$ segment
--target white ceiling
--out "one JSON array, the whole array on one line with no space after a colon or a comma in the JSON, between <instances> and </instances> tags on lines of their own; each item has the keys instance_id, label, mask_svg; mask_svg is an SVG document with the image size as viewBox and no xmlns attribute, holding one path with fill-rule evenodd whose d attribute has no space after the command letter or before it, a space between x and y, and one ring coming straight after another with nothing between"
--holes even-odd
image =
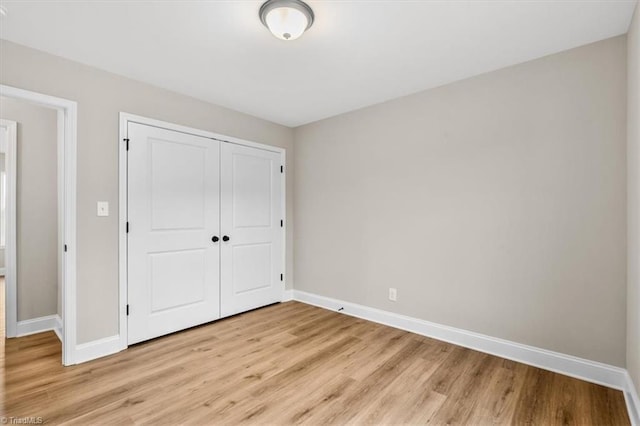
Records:
<instances>
[{"instance_id":1,"label":"white ceiling","mask_svg":"<svg viewBox=\"0 0 640 426\"><path fill-rule=\"evenodd\" d=\"M487 1L352 0L308 1L317 16L313 27L298 40L289 42L276 39L261 24L257 14L262 1L54 1L0 1L9 13L0 23L0 37L122 75L292 127L578 46L626 33L636 1L523 0Z\"/></svg>"}]
</instances>

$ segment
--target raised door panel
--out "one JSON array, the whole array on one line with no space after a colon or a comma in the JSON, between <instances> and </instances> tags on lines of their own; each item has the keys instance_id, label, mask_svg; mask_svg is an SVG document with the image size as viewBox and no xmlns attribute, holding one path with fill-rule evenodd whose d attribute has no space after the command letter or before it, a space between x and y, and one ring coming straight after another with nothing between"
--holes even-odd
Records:
<instances>
[{"instance_id":1,"label":"raised door panel","mask_svg":"<svg viewBox=\"0 0 640 426\"><path fill-rule=\"evenodd\" d=\"M219 235L219 141L139 124L129 124L128 135L130 142L128 161L128 219L130 226L128 237L128 302L131 310L128 319L128 343L135 343L220 318L219 279L219 243L214 243L211 238Z\"/></svg>"},{"instance_id":2,"label":"raised door panel","mask_svg":"<svg viewBox=\"0 0 640 426\"><path fill-rule=\"evenodd\" d=\"M221 243L221 315L226 316L273 303L282 300L283 286L280 276L283 272L283 234L281 224L282 214L281 167L281 157L279 153L227 143L222 143L221 150L221 232L230 239Z\"/></svg>"}]
</instances>

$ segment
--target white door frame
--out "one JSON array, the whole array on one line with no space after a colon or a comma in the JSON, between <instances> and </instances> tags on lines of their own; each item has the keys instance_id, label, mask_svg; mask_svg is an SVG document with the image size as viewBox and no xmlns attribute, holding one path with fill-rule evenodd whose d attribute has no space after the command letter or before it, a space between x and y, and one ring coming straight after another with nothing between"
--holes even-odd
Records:
<instances>
[{"instance_id":1,"label":"white door frame","mask_svg":"<svg viewBox=\"0 0 640 426\"><path fill-rule=\"evenodd\" d=\"M128 348L127 323L127 315L126 311L127 301L127 261L128 257L126 229L128 208L127 203L127 189L128 185L127 176L127 149L128 137L127 130L129 122L147 125L230 143L257 148L281 154L281 163L283 167L282 192L282 215L284 222L282 229L282 270L286 271L286 231L287 227L286 212L286 149L241 139L149 118L122 112L120 116L119 151L119 331L120 351ZM282 285L286 289L286 273Z\"/></svg>"},{"instance_id":2,"label":"white door frame","mask_svg":"<svg viewBox=\"0 0 640 426\"><path fill-rule=\"evenodd\" d=\"M0 84L0 96L16 99L58 110L58 193L59 227L62 245L59 249L62 254L62 287L62 365L71 365L75 363L76 341L76 255L77 251L76 238L76 156L77 122L77 102ZM7 309L7 337L15 336L17 322L17 295L14 278L11 284L11 289L7 278L7 306L11 305L16 308ZM8 215L7 228L12 225L14 232L12 236L10 231L7 235L14 245L11 256L7 265L12 270L11 274L15 277L16 266L15 239L15 211L13 216ZM10 197L15 197L15 179L8 193ZM15 150L11 161L16 161ZM12 209L15 208L15 198L12 203Z\"/></svg>"},{"instance_id":3,"label":"white door frame","mask_svg":"<svg viewBox=\"0 0 640 426\"><path fill-rule=\"evenodd\" d=\"M6 192L4 195L6 208L5 217L5 327L5 333L8 338L17 336L17 295L16 274L17 270L16 261L17 240L16 219L16 192L17 170L17 122L0 118L0 128L7 132L7 136L6 144L1 151L5 154Z\"/></svg>"}]
</instances>

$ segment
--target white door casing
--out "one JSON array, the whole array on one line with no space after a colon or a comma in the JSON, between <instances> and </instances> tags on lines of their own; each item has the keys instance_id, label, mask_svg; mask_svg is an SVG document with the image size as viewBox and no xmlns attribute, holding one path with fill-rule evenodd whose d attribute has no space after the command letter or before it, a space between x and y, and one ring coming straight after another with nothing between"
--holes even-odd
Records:
<instances>
[{"instance_id":1,"label":"white door casing","mask_svg":"<svg viewBox=\"0 0 640 426\"><path fill-rule=\"evenodd\" d=\"M281 301L283 296L282 268L283 235L281 155L275 152L229 143L221 143L221 232L223 236L221 243L221 316L223 317Z\"/></svg>"},{"instance_id":2,"label":"white door casing","mask_svg":"<svg viewBox=\"0 0 640 426\"><path fill-rule=\"evenodd\" d=\"M5 200L5 245L4 249L5 281L5 327L6 337L17 337L17 331L17 216L17 122L8 120L0 119L0 152L5 154L6 187L4 196Z\"/></svg>"},{"instance_id":3,"label":"white door casing","mask_svg":"<svg viewBox=\"0 0 640 426\"><path fill-rule=\"evenodd\" d=\"M128 297L129 312L128 321L128 344L136 343L220 318L220 241L214 242L213 237L219 237L220 211L219 184L220 142L210 139L170 130L128 122L129 151L128 156Z\"/></svg>"}]
</instances>

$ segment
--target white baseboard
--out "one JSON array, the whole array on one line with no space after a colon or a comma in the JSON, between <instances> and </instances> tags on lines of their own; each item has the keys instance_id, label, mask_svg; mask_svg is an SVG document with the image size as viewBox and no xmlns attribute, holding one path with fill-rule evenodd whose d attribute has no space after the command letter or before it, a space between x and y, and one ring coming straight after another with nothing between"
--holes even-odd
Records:
<instances>
[{"instance_id":1,"label":"white baseboard","mask_svg":"<svg viewBox=\"0 0 640 426\"><path fill-rule=\"evenodd\" d=\"M627 405L631 421L634 426L640 426L640 401L636 390L628 373L625 369L568 355L464 330L373 308L296 290L284 290L283 301L294 300L335 311L341 308L341 313L375 322L508 359L623 391ZM109 337L86 343L77 345L74 358L76 363L82 363L119 352L123 349L118 334ZM34 324L41 320L50 321L48 330L55 329L57 315L18 323L18 334L35 328ZM41 331L33 331L25 334L30 334Z\"/></svg>"},{"instance_id":2,"label":"white baseboard","mask_svg":"<svg viewBox=\"0 0 640 426\"><path fill-rule=\"evenodd\" d=\"M626 376L626 388L624 392L625 399L627 406L630 419L633 426L640 426L640 399L636 388L631 377L627 371Z\"/></svg>"},{"instance_id":3,"label":"white baseboard","mask_svg":"<svg viewBox=\"0 0 640 426\"><path fill-rule=\"evenodd\" d=\"M6 274L6 268L0 268L0 276L5 276Z\"/></svg>"},{"instance_id":4,"label":"white baseboard","mask_svg":"<svg viewBox=\"0 0 640 426\"><path fill-rule=\"evenodd\" d=\"M109 337L82 344L76 346L74 357L75 364L78 364L90 361L95 359L114 354L127 348L126 342L121 342L119 334ZM293 300L293 290L284 290L282 301L284 302Z\"/></svg>"},{"instance_id":5,"label":"white baseboard","mask_svg":"<svg viewBox=\"0 0 640 426\"><path fill-rule=\"evenodd\" d=\"M53 331L55 332L61 343L63 343L63 329L62 320L59 315L55 315L56 323Z\"/></svg>"},{"instance_id":6,"label":"white baseboard","mask_svg":"<svg viewBox=\"0 0 640 426\"><path fill-rule=\"evenodd\" d=\"M59 315L51 315L17 322L17 330L16 337L21 337L33 334L49 331L55 331L59 324L61 329L61 321Z\"/></svg>"},{"instance_id":7,"label":"white baseboard","mask_svg":"<svg viewBox=\"0 0 640 426\"><path fill-rule=\"evenodd\" d=\"M294 297L294 291L291 289L287 290L286 289L283 293L282 302L285 302L292 301Z\"/></svg>"},{"instance_id":8,"label":"white baseboard","mask_svg":"<svg viewBox=\"0 0 640 426\"><path fill-rule=\"evenodd\" d=\"M77 345L74 356L74 363L77 364L89 361L116 353L121 351L120 336L118 335L112 336L85 343Z\"/></svg>"},{"instance_id":9,"label":"white baseboard","mask_svg":"<svg viewBox=\"0 0 640 426\"><path fill-rule=\"evenodd\" d=\"M341 313L368 320L479 351L594 383L625 391L627 387L627 371L622 368L518 343L435 323L394 313L301 291L294 289L294 300L335 311L342 307Z\"/></svg>"},{"instance_id":10,"label":"white baseboard","mask_svg":"<svg viewBox=\"0 0 640 426\"><path fill-rule=\"evenodd\" d=\"M447 342L558 373L620 390L624 393L628 413L633 426L640 426L640 400L636 389L626 369L514 342L427 321L344 301L297 290L293 290L293 300L336 311L342 313Z\"/></svg>"}]
</instances>

